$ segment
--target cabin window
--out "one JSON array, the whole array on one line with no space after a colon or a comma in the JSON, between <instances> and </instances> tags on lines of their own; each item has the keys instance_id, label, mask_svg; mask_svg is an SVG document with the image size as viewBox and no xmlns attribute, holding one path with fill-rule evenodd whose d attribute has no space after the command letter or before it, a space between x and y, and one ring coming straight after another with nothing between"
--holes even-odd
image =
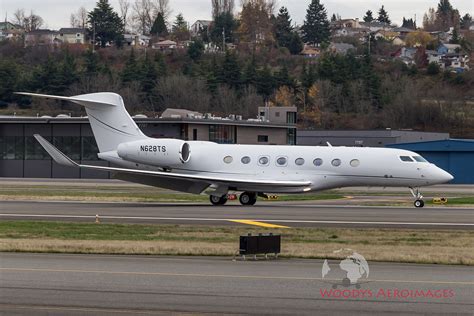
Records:
<instances>
[{"instance_id":1,"label":"cabin window","mask_svg":"<svg viewBox=\"0 0 474 316\"><path fill-rule=\"evenodd\" d=\"M277 165L282 166L286 166L287 164L287 158L285 157L280 157L276 160L277 164Z\"/></svg>"},{"instance_id":2,"label":"cabin window","mask_svg":"<svg viewBox=\"0 0 474 316\"><path fill-rule=\"evenodd\" d=\"M360 161L358 159L354 159L350 161L350 165L353 167L358 167L360 165Z\"/></svg>"},{"instance_id":3,"label":"cabin window","mask_svg":"<svg viewBox=\"0 0 474 316\"><path fill-rule=\"evenodd\" d=\"M241 162L244 164L249 164L251 160L250 157L246 156L245 156L241 158Z\"/></svg>"},{"instance_id":4,"label":"cabin window","mask_svg":"<svg viewBox=\"0 0 474 316\"><path fill-rule=\"evenodd\" d=\"M263 156L259 158L259 165L265 166L268 165L269 161L269 157L265 156Z\"/></svg>"},{"instance_id":5,"label":"cabin window","mask_svg":"<svg viewBox=\"0 0 474 316\"><path fill-rule=\"evenodd\" d=\"M412 157L415 161L420 162L428 162L427 160L420 156L414 156Z\"/></svg>"},{"instance_id":6,"label":"cabin window","mask_svg":"<svg viewBox=\"0 0 474 316\"><path fill-rule=\"evenodd\" d=\"M268 142L268 135L258 135L258 141L259 143L263 143Z\"/></svg>"},{"instance_id":7,"label":"cabin window","mask_svg":"<svg viewBox=\"0 0 474 316\"><path fill-rule=\"evenodd\" d=\"M224 157L223 161L227 164L228 164L232 163L233 159L233 157L231 156L227 156L225 157Z\"/></svg>"},{"instance_id":8,"label":"cabin window","mask_svg":"<svg viewBox=\"0 0 474 316\"><path fill-rule=\"evenodd\" d=\"M336 167L340 166L341 164L341 160L339 159L336 159L332 160L331 164Z\"/></svg>"},{"instance_id":9,"label":"cabin window","mask_svg":"<svg viewBox=\"0 0 474 316\"><path fill-rule=\"evenodd\" d=\"M400 160L404 162L414 162L412 158L409 156L400 156Z\"/></svg>"},{"instance_id":10,"label":"cabin window","mask_svg":"<svg viewBox=\"0 0 474 316\"><path fill-rule=\"evenodd\" d=\"M295 160L295 164L299 166L303 165L305 162L306 161L302 158L298 158Z\"/></svg>"},{"instance_id":11,"label":"cabin window","mask_svg":"<svg viewBox=\"0 0 474 316\"><path fill-rule=\"evenodd\" d=\"M314 166L318 167L322 165L323 164L323 160L321 158L317 158L313 160L313 162Z\"/></svg>"}]
</instances>

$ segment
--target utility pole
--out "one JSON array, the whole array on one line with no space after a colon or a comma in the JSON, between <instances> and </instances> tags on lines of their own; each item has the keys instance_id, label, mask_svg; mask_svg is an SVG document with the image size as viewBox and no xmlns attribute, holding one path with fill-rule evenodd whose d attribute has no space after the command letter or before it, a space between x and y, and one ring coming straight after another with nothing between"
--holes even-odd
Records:
<instances>
[{"instance_id":1,"label":"utility pole","mask_svg":"<svg viewBox=\"0 0 474 316\"><path fill-rule=\"evenodd\" d=\"M225 52L226 48L225 32L225 28L223 26L223 33L222 31L223 39L223 52Z\"/></svg>"},{"instance_id":2,"label":"utility pole","mask_svg":"<svg viewBox=\"0 0 474 316\"><path fill-rule=\"evenodd\" d=\"M95 46L96 30L95 22L93 22L93 43L92 43L93 45L92 52L95 53Z\"/></svg>"}]
</instances>

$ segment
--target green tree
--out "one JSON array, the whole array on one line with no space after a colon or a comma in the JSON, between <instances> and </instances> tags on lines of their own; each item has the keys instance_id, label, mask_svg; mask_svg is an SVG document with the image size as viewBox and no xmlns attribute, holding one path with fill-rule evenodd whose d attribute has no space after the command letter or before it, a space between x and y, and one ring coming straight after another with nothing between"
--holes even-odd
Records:
<instances>
[{"instance_id":1,"label":"green tree","mask_svg":"<svg viewBox=\"0 0 474 316\"><path fill-rule=\"evenodd\" d=\"M327 18L327 13L324 5L320 3L320 0L312 0L312 1L307 10L306 19L302 28L303 32L303 40L307 43L314 45L319 45L328 42L330 37L329 22Z\"/></svg>"},{"instance_id":2,"label":"green tree","mask_svg":"<svg viewBox=\"0 0 474 316\"><path fill-rule=\"evenodd\" d=\"M275 37L277 41L279 46L289 48L291 43L293 32L293 28L291 25L291 19L289 14L287 8L281 7L275 21Z\"/></svg>"},{"instance_id":3,"label":"green tree","mask_svg":"<svg viewBox=\"0 0 474 316\"><path fill-rule=\"evenodd\" d=\"M16 63L8 60L2 60L0 63L0 76L1 80L0 89L0 103L4 102L7 103L13 101L13 93L16 89L18 78L18 71Z\"/></svg>"},{"instance_id":4,"label":"green tree","mask_svg":"<svg viewBox=\"0 0 474 316\"><path fill-rule=\"evenodd\" d=\"M156 17L152 26L151 31L151 35L160 36L167 36L168 34L168 30L165 21L161 12L159 12Z\"/></svg>"},{"instance_id":5,"label":"green tree","mask_svg":"<svg viewBox=\"0 0 474 316\"><path fill-rule=\"evenodd\" d=\"M189 39L190 35L187 24L181 12L176 17L176 19L172 27L172 33L174 38L179 41L183 41Z\"/></svg>"},{"instance_id":6,"label":"green tree","mask_svg":"<svg viewBox=\"0 0 474 316\"><path fill-rule=\"evenodd\" d=\"M254 85L256 84L257 80L257 66L255 58L253 55L250 61L247 65L246 65L243 76L243 81L247 86Z\"/></svg>"},{"instance_id":7,"label":"green tree","mask_svg":"<svg viewBox=\"0 0 474 316\"><path fill-rule=\"evenodd\" d=\"M436 75L440 73L440 68L438 64L439 63L434 62L430 62L428 65L427 70L427 74L430 75Z\"/></svg>"},{"instance_id":8,"label":"green tree","mask_svg":"<svg viewBox=\"0 0 474 316\"><path fill-rule=\"evenodd\" d=\"M140 81L142 78L142 69L136 59L134 50L132 47L129 57L121 74L122 83L126 83L136 81Z\"/></svg>"},{"instance_id":9,"label":"green tree","mask_svg":"<svg viewBox=\"0 0 474 316\"><path fill-rule=\"evenodd\" d=\"M459 11L453 8L449 0L440 0L436 13L436 23L442 30L446 31L451 27L455 27L455 28L459 26Z\"/></svg>"},{"instance_id":10,"label":"green tree","mask_svg":"<svg viewBox=\"0 0 474 316\"><path fill-rule=\"evenodd\" d=\"M378 16L377 21L380 22L384 23L391 24L391 20L390 19L387 11L385 9L383 4L378 13Z\"/></svg>"},{"instance_id":11,"label":"green tree","mask_svg":"<svg viewBox=\"0 0 474 316\"><path fill-rule=\"evenodd\" d=\"M265 100L268 100L273 93L275 88L275 80L272 73L270 68L266 64L262 69L257 72L257 79L256 86L257 92L265 98Z\"/></svg>"},{"instance_id":12,"label":"green tree","mask_svg":"<svg viewBox=\"0 0 474 316\"><path fill-rule=\"evenodd\" d=\"M241 68L240 68L236 54L231 52L227 51L222 65L221 70L219 81L226 84L232 88L238 88L242 82Z\"/></svg>"},{"instance_id":13,"label":"green tree","mask_svg":"<svg viewBox=\"0 0 474 316\"><path fill-rule=\"evenodd\" d=\"M99 71L99 59L97 54L96 54L91 50L87 50L84 55L84 74L88 77L92 77L97 75Z\"/></svg>"},{"instance_id":14,"label":"green tree","mask_svg":"<svg viewBox=\"0 0 474 316\"><path fill-rule=\"evenodd\" d=\"M204 52L204 45L202 41L200 40L195 40L189 45L188 50L187 52L189 57L194 61L195 61L199 60Z\"/></svg>"},{"instance_id":15,"label":"green tree","mask_svg":"<svg viewBox=\"0 0 474 316\"><path fill-rule=\"evenodd\" d=\"M414 30L418 27L416 27L416 22L411 18L409 19L405 19L405 17L403 17L402 26L403 27L411 29L415 29Z\"/></svg>"},{"instance_id":16,"label":"green tree","mask_svg":"<svg viewBox=\"0 0 474 316\"><path fill-rule=\"evenodd\" d=\"M468 29L470 29L469 28L473 21L472 16L468 13L467 13L461 18L460 25L462 29Z\"/></svg>"},{"instance_id":17,"label":"green tree","mask_svg":"<svg viewBox=\"0 0 474 316\"><path fill-rule=\"evenodd\" d=\"M237 27L237 22L233 17L232 13L228 12L224 12L216 16L210 30L210 38L213 43L222 48L223 38L224 33L225 35L225 43L234 43L234 33Z\"/></svg>"},{"instance_id":18,"label":"green tree","mask_svg":"<svg viewBox=\"0 0 474 316\"><path fill-rule=\"evenodd\" d=\"M88 22L89 26L88 31L91 38L95 35L96 42L100 42L101 47L106 47L107 43L114 42L117 46L121 46L123 42L124 25L123 21L110 5L108 0L99 0L96 5L96 8L88 14Z\"/></svg>"},{"instance_id":19,"label":"green tree","mask_svg":"<svg viewBox=\"0 0 474 316\"><path fill-rule=\"evenodd\" d=\"M274 78L276 87L285 86L292 88L296 87L295 86L295 79L290 76L289 71L286 65L285 65L278 70L274 75Z\"/></svg>"},{"instance_id":20,"label":"green tree","mask_svg":"<svg viewBox=\"0 0 474 316\"><path fill-rule=\"evenodd\" d=\"M303 66L300 79L302 85L306 92L313 84L315 84L318 77L317 70L316 72L316 67L314 64L310 64L309 67L304 62Z\"/></svg>"},{"instance_id":21,"label":"green tree","mask_svg":"<svg viewBox=\"0 0 474 316\"><path fill-rule=\"evenodd\" d=\"M152 94L157 82L158 76L158 75L155 63L149 58L148 53L143 60L142 63L141 67L141 71L142 75L140 79L140 84L143 92L148 96Z\"/></svg>"},{"instance_id":22,"label":"green tree","mask_svg":"<svg viewBox=\"0 0 474 316\"><path fill-rule=\"evenodd\" d=\"M301 53L304 48L304 44L301 38L297 32L295 30L293 33L292 31L290 43L288 48L291 54L296 55L300 53Z\"/></svg>"},{"instance_id":23,"label":"green tree","mask_svg":"<svg viewBox=\"0 0 474 316\"><path fill-rule=\"evenodd\" d=\"M364 22L368 22L369 23L374 21L375 20L373 16L373 14L371 10L368 10L363 18Z\"/></svg>"}]
</instances>

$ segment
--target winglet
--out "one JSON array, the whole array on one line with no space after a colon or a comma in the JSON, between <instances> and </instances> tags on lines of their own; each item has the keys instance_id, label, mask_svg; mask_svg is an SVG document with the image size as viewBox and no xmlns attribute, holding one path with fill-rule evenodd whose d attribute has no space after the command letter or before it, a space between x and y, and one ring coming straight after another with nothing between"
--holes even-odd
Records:
<instances>
[{"instance_id":1,"label":"winglet","mask_svg":"<svg viewBox=\"0 0 474 316\"><path fill-rule=\"evenodd\" d=\"M80 166L60 151L45 139L41 136L37 134L33 135L36 139L52 158L57 163L64 166L74 167L78 167Z\"/></svg>"}]
</instances>

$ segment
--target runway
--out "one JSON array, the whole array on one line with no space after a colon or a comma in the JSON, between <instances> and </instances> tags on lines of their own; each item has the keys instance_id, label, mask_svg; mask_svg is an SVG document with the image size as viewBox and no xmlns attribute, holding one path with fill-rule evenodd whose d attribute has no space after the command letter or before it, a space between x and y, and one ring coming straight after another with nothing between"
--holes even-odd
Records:
<instances>
[{"instance_id":1,"label":"runway","mask_svg":"<svg viewBox=\"0 0 474 316\"><path fill-rule=\"evenodd\" d=\"M335 273L323 279L321 274L322 260L234 261L226 258L111 256L40 254L18 254L2 253L0 272L0 310L9 315L56 315L167 314L171 312L181 313L208 314L212 313L306 315L337 313L363 314L406 313L414 314L455 313L471 314L474 309L474 268L461 266L419 265L388 263L370 263L370 274L368 279L359 279L361 289L339 287L340 290L350 290L340 297L328 297L329 293L337 295L332 286L339 283L345 273L337 267L339 262L329 262ZM412 293L410 297L402 297L408 293Z\"/></svg>"},{"instance_id":2,"label":"runway","mask_svg":"<svg viewBox=\"0 0 474 316\"><path fill-rule=\"evenodd\" d=\"M310 202L264 202L252 207L243 207L236 204L219 207L202 204L129 203L50 202L3 201L0 205L0 219L19 220L54 220L92 222L98 214L101 222L128 223L210 225L244 225L249 221L272 225L278 225L290 227L324 227L328 226L347 227L396 227L450 229L474 229L474 208L432 207L427 207L420 209L409 207L383 207L332 205L315 205Z\"/></svg>"}]
</instances>

